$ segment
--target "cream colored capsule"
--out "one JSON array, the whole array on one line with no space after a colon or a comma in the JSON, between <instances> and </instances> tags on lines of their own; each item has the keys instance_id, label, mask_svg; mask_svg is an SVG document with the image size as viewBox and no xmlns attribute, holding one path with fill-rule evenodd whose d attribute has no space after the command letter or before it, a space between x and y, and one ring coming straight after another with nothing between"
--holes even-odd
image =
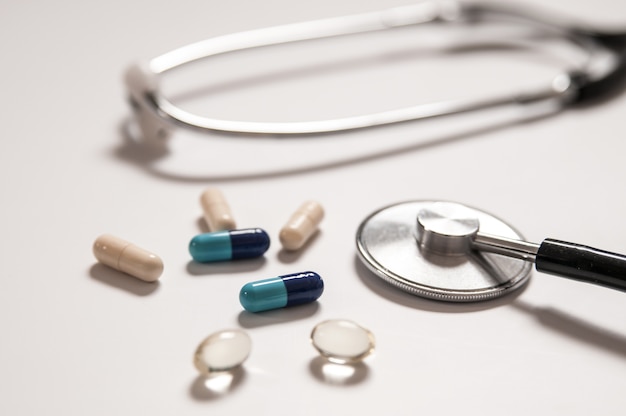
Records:
<instances>
[{"instance_id":1,"label":"cream colored capsule","mask_svg":"<svg viewBox=\"0 0 626 416\"><path fill-rule=\"evenodd\" d=\"M163 264L161 259L156 255L132 244L120 238L107 234L98 237L95 241L93 247L93 252L97 260L102 263L117 270L124 272L132 276L147 282L154 282L161 276L163 269Z\"/></svg>"},{"instance_id":2,"label":"cream colored capsule","mask_svg":"<svg viewBox=\"0 0 626 416\"><path fill-rule=\"evenodd\" d=\"M215 188L207 188L202 194L200 200L202 208L204 212L204 217L210 231L214 231L231 230L236 229L236 224L231 213L230 207L228 205L224 196L220 190Z\"/></svg>"},{"instance_id":3,"label":"cream colored capsule","mask_svg":"<svg viewBox=\"0 0 626 416\"><path fill-rule=\"evenodd\" d=\"M316 231L319 224L324 216L324 211L321 205L314 201L307 201L299 207L297 211L292 215L287 223L280 231L279 238L284 249L292 251L300 249Z\"/></svg>"}]
</instances>

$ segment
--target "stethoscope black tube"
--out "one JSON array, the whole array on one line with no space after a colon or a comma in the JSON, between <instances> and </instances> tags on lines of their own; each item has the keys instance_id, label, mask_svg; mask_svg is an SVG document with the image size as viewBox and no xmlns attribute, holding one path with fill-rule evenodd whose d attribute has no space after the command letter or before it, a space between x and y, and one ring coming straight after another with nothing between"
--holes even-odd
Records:
<instances>
[{"instance_id":1,"label":"stethoscope black tube","mask_svg":"<svg viewBox=\"0 0 626 416\"><path fill-rule=\"evenodd\" d=\"M626 255L614 253L579 244L552 239L546 239L540 244L488 233L483 231L475 212L468 212L469 208L450 202L432 202L430 207L422 208L417 214L416 238L420 248L444 256L460 256L468 254L472 250L494 253L535 263L536 271L549 273L626 292Z\"/></svg>"},{"instance_id":2,"label":"stethoscope black tube","mask_svg":"<svg viewBox=\"0 0 626 416\"><path fill-rule=\"evenodd\" d=\"M580 39L590 39L596 42L600 45L610 50L615 54L616 62L614 68L601 78L593 81L585 72L574 72L569 74L573 82L576 85L577 93L571 104L585 104L611 97L623 91L626 86L626 33L607 33L593 32L585 30L574 30L572 34Z\"/></svg>"},{"instance_id":3,"label":"stethoscope black tube","mask_svg":"<svg viewBox=\"0 0 626 416\"><path fill-rule=\"evenodd\" d=\"M520 20L530 25L534 25L548 32L555 32L591 53L596 49L605 49L614 54L616 60L612 68L605 74L597 78L586 69L569 71L568 75L573 83L573 87L576 92L571 99L569 105L582 105L609 98L623 91L626 86L626 32L611 32L599 31L583 27L572 26L553 17L521 8L479 3L465 3L464 10L467 18L479 21L490 21L489 17L500 17L506 19Z\"/></svg>"},{"instance_id":4,"label":"stethoscope black tube","mask_svg":"<svg viewBox=\"0 0 626 416\"><path fill-rule=\"evenodd\" d=\"M553 274L626 292L626 256L574 243L550 239L545 239L541 244L536 254L535 263L537 271Z\"/></svg>"}]
</instances>

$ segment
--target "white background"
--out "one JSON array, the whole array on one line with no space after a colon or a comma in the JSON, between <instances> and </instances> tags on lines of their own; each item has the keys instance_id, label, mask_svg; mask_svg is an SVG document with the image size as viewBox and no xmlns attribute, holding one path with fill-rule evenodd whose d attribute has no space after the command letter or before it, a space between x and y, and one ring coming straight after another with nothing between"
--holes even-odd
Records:
<instances>
[{"instance_id":1,"label":"white background","mask_svg":"<svg viewBox=\"0 0 626 416\"><path fill-rule=\"evenodd\" d=\"M169 154L159 159L124 138L121 128L130 114L121 77L127 65L202 39L244 30L403 5L411 1L187 1L165 2L141 1L67 2L3 1L0 7L0 43L3 56L0 83L0 155L2 211L0 315L0 414L11 415L338 414L603 414L622 414L626 401L626 298L624 293L534 272L529 285L514 295L479 304L448 304L419 299L380 282L360 264L355 253L354 234L363 217L386 204L413 199L454 200L485 209L510 222L532 241L553 237L620 252L626 252L624 137L626 94L589 108L568 110L553 117L468 134L424 135L417 123L293 141L175 132ZM415 104L442 93L441 99L474 94L524 78L505 71L490 76L479 66L441 66L416 54L416 61L369 47L374 38L367 37L360 47L330 42L329 55L292 48L286 52L321 58L313 71L295 70L264 77L279 58L271 50L217 59L210 71L206 114L233 119L312 119ZM198 198L206 186L217 186L226 194L240 227L265 227L274 241L263 259L201 266L190 261L187 246L190 237L204 230ZM372 330L378 340L375 354L348 379L329 378L307 337L315 324L328 318L349 318ZM316 304L255 315L242 312L236 294L245 282L303 270L315 270L324 277L327 290ZM252 354L227 391L207 387L191 363L196 345L211 332L233 326L247 330L253 341ZM94 239L104 232L120 236L161 255L166 269L158 284L146 284L96 264L90 249ZM277 233L294 209L306 199L318 199L327 211L318 236L298 255L281 252ZM621 0L550 2L550 9L601 26L626 24L626 8ZM540 71L542 60L499 63L529 74ZM204 79L191 76L181 81L189 93ZM416 69L432 70L439 76L425 81ZM501 55L482 53L480 58L497 61ZM437 83L450 86L450 92L437 89Z\"/></svg>"}]
</instances>

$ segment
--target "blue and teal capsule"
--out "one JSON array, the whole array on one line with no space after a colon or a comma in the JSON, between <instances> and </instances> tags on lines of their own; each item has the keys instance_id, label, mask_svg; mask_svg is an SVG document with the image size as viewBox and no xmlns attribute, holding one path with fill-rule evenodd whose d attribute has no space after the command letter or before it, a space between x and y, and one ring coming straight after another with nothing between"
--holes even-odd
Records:
<instances>
[{"instance_id":1,"label":"blue and teal capsule","mask_svg":"<svg viewBox=\"0 0 626 416\"><path fill-rule=\"evenodd\" d=\"M316 301L323 294L324 284L322 278L316 273L308 271L300 273L291 274L263 280L248 283L244 285L240 291L239 299L242 306L249 312L258 312L309 303Z\"/></svg>"},{"instance_id":2,"label":"blue and teal capsule","mask_svg":"<svg viewBox=\"0 0 626 416\"><path fill-rule=\"evenodd\" d=\"M259 228L212 232L197 235L190 240L189 251L194 261L203 263L234 260L238 259L259 257L263 255L268 249L270 245L270 239L267 233L263 230Z\"/></svg>"}]
</instances>

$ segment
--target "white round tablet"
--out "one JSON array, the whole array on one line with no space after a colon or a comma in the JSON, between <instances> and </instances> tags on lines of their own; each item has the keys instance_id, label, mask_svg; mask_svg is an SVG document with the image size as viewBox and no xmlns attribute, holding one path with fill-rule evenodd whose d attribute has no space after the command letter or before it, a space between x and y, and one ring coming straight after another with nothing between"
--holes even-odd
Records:
<instances>
[{"instance_id":1,"label":"white round tablet","mask_svg":"<svg viewBox=\"0 0 626 416\"><path fill-rule=\"evenodd\" d=\"M246 359L249 355L251 350L251 339L244 331L237 329L230 329L216 332L204 339L197 348L194 357L194 364L198 371L204 375L208 375L213 372L228 371L240 366Z\"/></svg>"},{"instance_id":2,"label":"white round tablet","mask_svg":"<svg viewBox=\"0 0 626 416\"><path fill-rule=\"evenodd\" d=\"M373 334L368 330L353 322L348 320L327 320L316 325L311 334L311 340L313 345L318 351L323 356L332 362L342 364L359 362L372 353L375 347L375 342Z\"/></svg>"}]
</instances>

